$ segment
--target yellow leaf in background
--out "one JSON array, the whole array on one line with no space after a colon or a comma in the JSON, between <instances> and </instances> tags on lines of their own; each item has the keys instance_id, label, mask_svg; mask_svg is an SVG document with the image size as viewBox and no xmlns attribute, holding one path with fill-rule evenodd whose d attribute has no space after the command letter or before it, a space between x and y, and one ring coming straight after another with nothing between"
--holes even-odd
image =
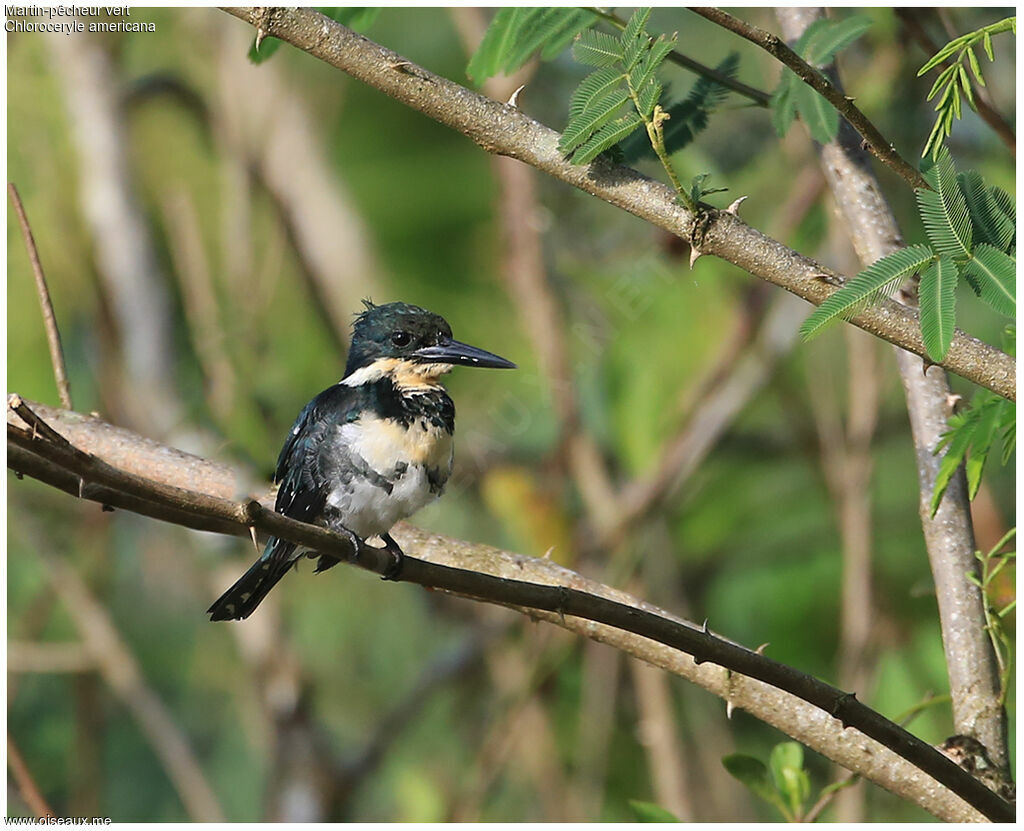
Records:
<instances>
[{"instance_id":1,"label":"yellow leaf in background","mask_svg":"<svg viewBox=\"0 0 1024 831\"><path fill-rule=\"evenodd\" d=\"M502 465L489 470L482 479L481 493L488 510L503 523L507 531L512 534L521 551L536 556L543 556L549 552L553 560L564 565L572 565L572 558L570 524L557 493L540 480L540 476L525 467Z\"/></svg>"}]
</instances>

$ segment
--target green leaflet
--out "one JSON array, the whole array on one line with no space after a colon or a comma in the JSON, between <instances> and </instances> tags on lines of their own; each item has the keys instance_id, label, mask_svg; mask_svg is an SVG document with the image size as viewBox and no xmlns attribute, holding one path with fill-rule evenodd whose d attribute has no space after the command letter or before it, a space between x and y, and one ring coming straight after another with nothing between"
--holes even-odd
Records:
<instances>
[{"instance_id":1,"label":"green leaflet","mask_svg":"<svg viewBox=\"0 0 1024 831\"><path fill-rule=\"evenodd\" d=\"M834 139L838 132L839 122L839 115L835 108L818 93L801 81L793 85L792 93L796 109L806 124L812 138L821 144L825 144Z\"/></svg>"},{"instance_id":2,"label":"green leaflet","mask_svg":"<svg viewBox=\"0 0 1024 831\"><path fill-rule=\"evenodd\" d=\"M968 171L958 175L957 179L966 200L974 229L974 238L977 243L987 243L1004 252L1008 252L1015 236L1015 220L1003 212L991 190L987 188L980 174L975 171Z\"/></svg>"},{"instance_id":3,"label":"green leaflet","mask_svg":"<svg viewBox=\"0 0 1024 831\"><path fill-rule=\"evenodd\" d=\"M652 116L655 106L659 100L663 89L661 83L653 79L641 89L637 96L636 107L643 117L648 119Z\"/></svg>"},{"instance_id":4,"label":"green leaflet","mask_svg":"<svg viewBox=\"0 0 1024 831\"><path fill-rule=\"evenodd\" d=\"M951 343L955 328L955 292L958 280L958 272L953 260L944 254L934 260L922 274L918 291L922 335L929 357L934 361L939 362L943 360Z\"/></svg>"},{"instance_id":5,"label":"green leaflet","mask_svg":"<svg viewBox=\"0 0 1024 831\"><path fill-rule=\"evenodd\" d=\"M614 118L624 103L629 100L628 90L613 87L592 100L577 117L571 120L559 142L559 150L564 154L568 154L577 148L595 132Z\"/></svg>"},{"instance_id":6,"label":"green leaflet","mask_svg":"<svg viewBox=\"0 0 1024 831\"><path fill-rule=\"evenodd\" d=\"M923 245L914 245L897 251L875 262L828 298L810 315L800 328L800 333L805 340L812 338L836 319L851 317L878 298L891 294L902 281L926 265L935 255L930 247Z\"/></svg>"},{"instance_id":7,"label":"green leaflet","mask_svg":"<svg viewBox=\"0 0 1024 831\"><path fill-rule=\"evenodd\" d=\"M953 121L962 117L962 99L966 98L970 106L976 109L972 84L964 64L966 60L978 86L985 86L979 62L973 48L981 43L990 61L994 59L991 42L991 35L1003 31L1015 31L1015 17L1011 17L956 38L945 45L920 68L918 75L922 75L947 60L951 63L938 76L928 96L929 102L944 86L944 90L936 106L937 117L922 153L923 157L931 156L936 159L944 141L951 133Z\"/></svg>"},{"instance_id":8,"label":"green leaflet","mask_svg":"<svg viewBox=\"0 0 1024 831\"><path fill-rule=\"evenodd\" d=\"M943 147L935 163L922 170L925 179L933 190L922 188L915 190L920 214L929 240L937 252L961 260L969 257L973 239L971 218L964 195L960 189L952 160L947 150Z\"/></svg>"},{"instance_id":9,"label":"green leaflet","mask_svg":"<svg viewBox=\"0 0 1024 831\"><path fill-rule=\"evenodd\" d=\"M606 125L599 130L585 143L574 152L572 159L573 164L585 164L593 160L598 155L624 139L644 122L636 112L629 112L624 116Z\"/></svg>"},{"instance_id":10,"label":"green leaflet","mask_svg":"<svg viewBox=\"0 0 1024 831\"><path fill-rule=\"evenodd\" d=\"M661 36L651 45L650 50L645 52L638 63L634 66L630 73L630 82L635 90L641 90L653 77L658 68L675 46L677 37L673 36L669 38Z\"/></svg>"},{"instance_id":11,"label":"green leaflet","mask_svg":"<svg viewBox=\"0 0 1024 831\"><path fill-rule=\"evenodd\" d=\"M964 268L964 275L975 289L982 300L998 312L1008 317L1015 318L1015 285L1016 267L1015 260L995 247L982 242L974 250L973 255Z\"/></svg>"},{"instance_id":12,"label":"green leaflet","mask_svg":"<svg viewBox=\"0 0 1024 831\"><path fill-rule=\"evenodd\" d=\"M700 131L706 127L711 113L726 99L731 90L710 79L701 76L695 83L685 99L663 106L670 118L664 125L664 138L667 152L671 154L688 145ZM654 155L649 141L642 135L638 133L625 141L622 146L625 161L630 164L641 158ZM731 78L735 77L739 57L737 53L730 53L715 69L720 73Z\"/></svg>"},{"instance_id":13,"label":"green leaflet","mask_svg":"<svg viewBox=\"0 0 1024 831\"><path fill-rule=\"evenodd\" d=\"M562 153L569 155L573 164L584 164L626 139L642 125L647 123L650 140L661 142L660 133L654 125L653 116L664 89L655 74L675 45L675 36L651 38L645 28L651 9L636 9L618 38L599 31L588 30L580 33L573 47L573 55L578 61L599 67L582 82L573 94L569 110L569 120L558 146ZM629 100L633 110L623 113L621 108Z\"/></svg>"},{"instance_id":14,"label":"green leaflet","mask_svg":"<svg viewBox=\"0 0 1024 831\"><path fill-rule=\"evenodd\" d=\"M792 741L779 743L773 747L769 757L769 769L775 787L786 800L791 815L798 818L802 813L802 807L810 792L810 782L803 765L804 757L802 745Z\"/></svg>"},{"instance_id":15,"label":"green leaflet","mask_svg":"<svg viewBox=\"0 0 1024 831\"><path fill-rule=\"evenodd\" d=\"M585 78L574 92L570 101L569 112L570 120L580 116L592 101L619 85L624 76L616 67L607 67L598 70Z\"/></svg>"},{"instance_id":16,"label":"green leaflet","mask_svg":"<svg viewBox=\"0 0 1024 831\"><path fill-rule=\"evenodd\" d=\"M623 61L624 57L619 41L611 35L599 31L587 30L580 33L573 47L573 57L580 63L599 67L608 66Z\"/></svg>"}]
</instances>

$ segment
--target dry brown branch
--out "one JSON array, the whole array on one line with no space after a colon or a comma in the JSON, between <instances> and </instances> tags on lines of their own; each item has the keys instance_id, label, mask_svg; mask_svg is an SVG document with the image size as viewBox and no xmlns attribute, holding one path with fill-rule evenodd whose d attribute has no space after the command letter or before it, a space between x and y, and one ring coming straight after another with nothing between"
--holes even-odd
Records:
<instances>
[{"instance_id":1,"label":"dry brown branch","mask_svg":"<svg viewBox=\"0 0 1024 831\"><path fill-rule=\"evenodd\" d=\"M39 299L57 388L61 403L67 409L73 409L71 394L60 334L47 283L32 230L15 184L8 182L8 192L17 216L32 269Z\"/></svg>"},{"instance_id":2,"label":"dry brown branch","mask_svg":"<svg viewBox=\"0 0 1024 831\"><path fill-rule=\"evenodd\" d=\"M941 754L862 705L856 699L762 655L729 642L627 594L588 580L548 560L510 554L491 547L444 538L402 523L393 533L407 555L399 579L507 606L616 647L690 679L826 755L941 816L966 818L979 816L957 794L961 793L993 817L1011 817L1013 808ZM248 536L252 527L384 575L392 568L389 554L362 544L354 553L347 537L270 512L254 500L237 502L222 495L236 493L237 476L217 477L216 467L186 453L182 469L197 471L194 479L186 478L182 470L165 470L171 481L160 481L114 468L98 459L83 465L77 456L91 454L78 448L73 454L44 437L44 425L56 423L90 451L109 428L100 421L61 411L36 404L30 406L13 395L8 413L9 464L18 470L34 463L33 476L75 494L90 492L78 477L88 475L104 488L103 500L114 506L137 505L146 515L176 519L188 527L217 525L239 536ZM854 725L867 736L876 736L886 744L853 736L845 728ZM139 441L142 457L152 453L152 442ZM196 482L206 482L210 492L195 492ZM37 435L18 423L34 425Z\"/></svg>"}]
</instances>

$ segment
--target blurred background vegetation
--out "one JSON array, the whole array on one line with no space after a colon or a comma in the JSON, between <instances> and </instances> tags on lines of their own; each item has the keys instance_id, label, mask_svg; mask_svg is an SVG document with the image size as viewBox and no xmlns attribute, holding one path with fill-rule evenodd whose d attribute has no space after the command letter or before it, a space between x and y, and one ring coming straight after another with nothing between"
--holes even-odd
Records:
<instances>
[{"instance_id":1,"label":"blurred background vegetation","mask_svg":"<svg viewBox=\"0 0 1024 831\"><path fill-rule=\"evenodd\" d=\"M558 561L697 621L790 665L847 688L892 719L934 696L910 727L931 743L952 733L936 604L917 513L918 491L904 400L889 347L840 325L806 346L793 335L809 307L724 262L705 257L690 271L685 245L619 210L532 172L510 173L468 140L286 45L260 67L246 60L253 29L215 9L132 9L132 19L155 22L157 32L76 37L8 34L8 179L20 188L48 277L68 361L74 406L153 438L269 476L282 439L302 404L341 375L349 320L362 297L413 302L445 315L458 337L518 361L517 374L453 372L448 385L458 406L457 471L447 497L414 518L424 528ZM39 483L8 476L8 732L44 798L58 814L132 820L318 818L378 821L635 820L631 800L656 803L688 820L777 819L724 770L720 758L736 751L764 757L784 736L698 688L523 617L346 569L291 575L249 622L211 625L202 611L252 558L252 546L76 501ZM744 194L744 220L846 274L857 271L801 124L778 140L766 111L732 94L697 141L675 157L683 175L711 172L722 206ZM907 158L916 158L931 128L930 77L915 77L928 55L892 9L872 9L873 27L840 60L847 91ZM489 10L384 9L368 36L460 84ZM21 234L8 211L8 391L57 404L43 326ZM684 10L655 9L650 31L679 31L679 51L710 66L738 50L740 81L770 92L780 71L768 56ZM948 142L957 164L1014 193L1015 156L972 111ZM569 94L585 72L568 55L530 70L518 106L547 125L562 128ZM979 548L991 547L1015 521L1014 469L992 460L974 509ZM927 815L876 788L860 785L824 818L921 821ZM651 498L618 536L602 533L598 482L618 487L652 485ZM938 44L1005 16L999 9L916 11L911 20ZM995 108L1014 123L1014 40L1002 36L986 75ZM1004 322L965 293L957 309L960 326L996 345ZM909 189L883 169L878 172L910 243L923 239ZM599 450L597 479L572 462L578 435ZM806 754L814 794L839 775L824 758ZM777 32L770 10L745 10L745 19ZM694 78L673 67L668 80L685 90ZM9 813L31 813L10 788ZM842 533L842 512L853 511L855 533ZM737 395L733 409L716 405L728 389ZM1012 574L994 590L1012 597Z\"/></svg>"}]
</instances>

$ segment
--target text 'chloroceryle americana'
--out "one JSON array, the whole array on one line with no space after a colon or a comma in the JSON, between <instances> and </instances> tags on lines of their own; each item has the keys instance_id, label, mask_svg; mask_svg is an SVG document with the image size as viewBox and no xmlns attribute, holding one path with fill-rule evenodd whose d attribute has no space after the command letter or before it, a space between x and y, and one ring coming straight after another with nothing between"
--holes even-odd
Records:
<instances>
[{"instance_id":1,"label":"text 'chloroceryle americana'","mask_svg":"<svg viewBox=\"0 0 1024 831\"><path fill-rule=\"evenodd\" d=\"M441 495L452 469L455 406L439 379L455 366L515 368L515 364L490 352L453 340L449 324L441 317L419 307L399 302L379 306L366 302L366 309L355 321L345 373L341 381L317 395L299 414L279 455L274 479L279 486L274 510L286 516L360 537L379 536L394 559L393 577L400 568L402 552L388 532L397 521L406 518ZM212 620L246 619L298 559L318 554L273 536L258 561L208 609ZM339 560L321 554L316 571L327 570Z\"/></svg>"}]
</instances>

